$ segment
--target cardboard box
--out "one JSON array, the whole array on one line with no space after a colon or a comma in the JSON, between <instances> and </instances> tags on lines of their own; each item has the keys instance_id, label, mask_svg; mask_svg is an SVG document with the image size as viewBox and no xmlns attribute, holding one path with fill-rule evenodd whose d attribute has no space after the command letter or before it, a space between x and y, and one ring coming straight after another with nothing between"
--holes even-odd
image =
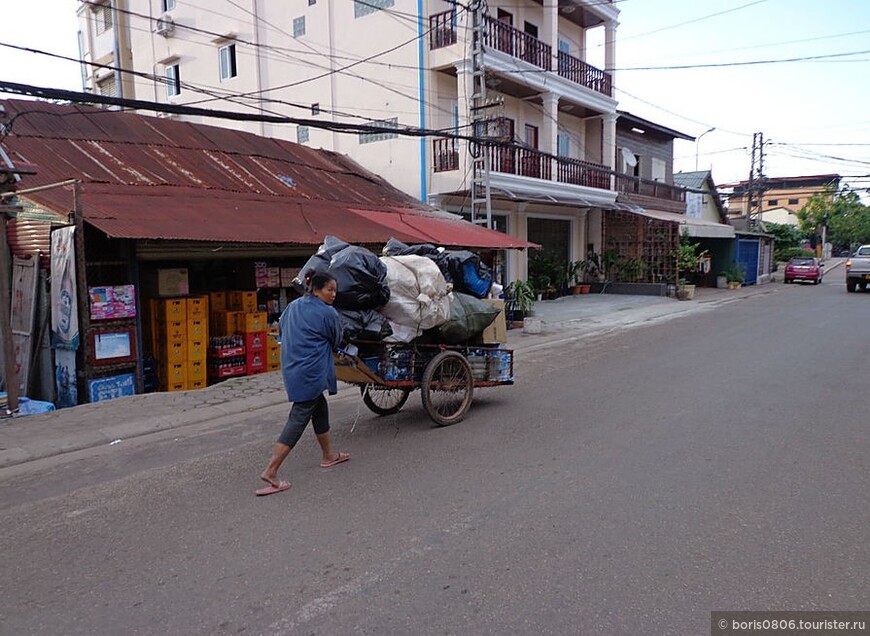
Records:
<instances>
[{"instance_id":1,"label":"cardboard box","mask_svg":"<svg viewBox=\"0 0 870 636\"><path fill-rule=\"evenodd\" d=\"M187 337L187 327L186 322L178 320L171 320L157 323L157 335L156 340L158 347L173 342L184 342Z\"/></svg>"},{"instance_id":2,"label":"cardboard box","mask_svg":"<svg viewBox=\"0 0 870 636\"><path fill-rule=\"evenodd\" d=\"M205 381L206 377L206 363L204 359L202 360L189 361L187 364L187 379L188 383L195 381Z\"/></svg>"},{"instance_id":3,"label":"cardboard box","mask_svg":"<svg viewBox=\"0 0 870 636\"><path fill-rule=\"evenodd\" d=\"M196 338L188 338L186 346L187 357L187 361L206 361L208 351L207 346L207 339L203 337L198 337Z\"/></svg>"},{"instance_id":4,"label":"cardboard box","mask_svg":"<svg viewBox=\"0 0 870 636\"><path fill-rule=\"evenodd\" d=\"M227 308L232 311L257 312L257 296L255 291L229 291L227 298Z\"/></svg>"},{"instance_id":5,"label":"cardboard box","mask_svg":"<svg viewBox=\"0 0 870 636\"><path fill-rule=\"evenodd\" d=\"M171 298L167 299L153 299L153 307L156 318L158 322L175 321L185 321L187 317L186 309L187 305L186 300L182 298Z\"/></svg>"},{"instance_id":6,"label":"cardboard box","mask_svg":"<svg viewBox=\"0 0 870 636\"><path fill-rule=\"evenodd\" d=\"M186 299L186 309L187 319L201 319L206 320L208 317L208 312L209 304L208 297L204 296L191 296Z\"/></svg>"},{"instance_id":7,"label":"cardboard box","mask_svg":"<svg viewBox=\"0 0 870 636\"><path fill-rule=\"evenodd\" d=\"M135 287L131 285L121 285L119 286L89 287L89 295L92 320L113 319L136 317L136 308Z\"/></svg>"},{"instance_id":8,"label":"cardboard box","mask_svg":"<svg viewBox=\"0 0 870 636\"><path fill-rule=\"evenodd\" d=\"M301 268L295 268L282 267L280 270L280 287L293 287L293 280L301 273Z\"/></svg>"},{"instance_id":9,"label":"cardboard box","mask_svg":"<svg viewBox=\"0 0 870 636\"><path fill-rule=\"evenodd\" d=\"M178 268L174 269L160 269L143 272L142 282L143 290L146 296L167 297L187 296L190 293L188 279L188 270L185 268Z\"/></svg>"},{"instance_id":10,"label":"cardboard box","mask_svg":"<svg viewBox=\"0 0 870 636\"><path fill-rule=\"evenodd\" d=\"M505 301L498 299L485 299L486 302L499 308L500 312L493 322L482 332L482 343L487 344L499 344L507 342L505 308Z\"/></svg>"},{"instance_id":11,"label":"cardboard box","mask_svg":"<svg viewBox=\"0 0 870 636\"><path fill-rule=\"evenodd\" d=\"M208 336L208 324L205 318L188 318L187 323L187 334L188 338L194 338L206 340Z\"/></svg>"},{"instance_id":12,"label":"cardboard box","mask_svg":"<svg viewBox=\"0 0 870 636\"><path fill-rule=\"evenodd\" d=\"M177 363L166 363L160 362L158 369L159 380L162 386L167 386L179 383L185 384L187 379L187 366L185 362Z\"/></svg>"},{"instance_id":13,"label":"cardboard box","mask_svg":"<svg viewBox=\"0 0 870 636\"><path fill-rule=\"evenodd\" d=\"M223 291L219 292L209 292L208 297L208 306L211 312L227 311L227 294Z\"/></svg>"},{"instance_id":14,"label":"cardboard box","mask_svg":"<svg viewBox=\"0 0 870 636\"><path fill-rule=\"evenodd\" d=\"M236 324L236 332L242 333L261 332L265 333L267 326L267 312L256 312L237 313ZM265 342L265 334L264 339Z\"/></svg>"},{"instance_id":15,"label":"cardboard box","mask_svg":"<svg viewBox=\"0 0 870 636\"><path fill-rule=\"evenodd\" d=\"M160 363L164 365L171 364L184 364L187 360L187 347L185 343L179 340L179 341L162 342L158 344L155 356Z\"/></svg>"},{"instance_id":16,"label":"cardboard box","mask_svg":"<svg viewBox=\"0 0 870 636\"><path fill-rule=\"evenodd\" d=\"M214 335L230 335L236 332L237 315L243 315L243 312L229 311L222 311L211 313L211 328L210 332Z\"/></svg>"}]
</instances>

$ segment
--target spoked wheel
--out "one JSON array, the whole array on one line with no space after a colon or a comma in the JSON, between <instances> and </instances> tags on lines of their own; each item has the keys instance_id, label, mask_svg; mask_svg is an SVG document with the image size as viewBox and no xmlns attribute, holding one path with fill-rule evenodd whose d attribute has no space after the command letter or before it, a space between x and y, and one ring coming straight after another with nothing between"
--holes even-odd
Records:
<instances>
[{"instance_id":1,"label":"spoked wheel","mask_svg":"<svg viewBox=\"0 0 870 636\"><path fill-rule=\"evenodd\" d=\"M461 421L471 405L474 385L471 367L465 357L456 351L443 351L433 358L426 367L423 377L421 390L423 407L438 426L447 426Z\"/></svg>"},{"instance_id":2,"label":"spoked wheel","mask_svg":"<svg viewBox=\"0 0 870 636\"><path fill-rule=\"evenodd\" d=\"M362 397L364 403L372 412L382 416L394 414L398 412L406 402L410 393L410 389L385 387L372 385L360 386Z\"/></svg>"}]
</instances>

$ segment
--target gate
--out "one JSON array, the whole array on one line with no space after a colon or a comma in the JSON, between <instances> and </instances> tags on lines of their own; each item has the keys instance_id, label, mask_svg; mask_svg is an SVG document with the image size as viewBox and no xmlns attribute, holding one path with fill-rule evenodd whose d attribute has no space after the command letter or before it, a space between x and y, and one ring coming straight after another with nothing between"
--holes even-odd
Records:
<instances>
[{"instance_id":1,"label":"gate","mask_svg":"<svg viewBox=\"0 0 870 636\"><path fill-rule=\"evenodd\" d=\"M759 250L759 239L738 239L737 244L737 261L743 268L745 275L744 285L757 284L758 274Z\"/></svg>"}]
</instances>

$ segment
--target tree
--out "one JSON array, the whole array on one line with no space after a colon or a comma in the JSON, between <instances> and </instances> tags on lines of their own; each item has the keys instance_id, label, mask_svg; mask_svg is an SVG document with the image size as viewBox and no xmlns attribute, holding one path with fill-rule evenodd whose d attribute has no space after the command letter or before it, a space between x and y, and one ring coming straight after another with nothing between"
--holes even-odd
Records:
<instances>
[{"instance_id":1,"label":"tree","mask_svg":"<svg viewBox=\"0 0 870 636\"><path fill-rule=\"evenodd\" d=\"M799 248L806 240L806 234L793 225L765 222L764 229L765 233L772 234L775 238L775 248L774 259L777 261L787 260L789 259L781 257L785 254L790 254L795 248Z\"/></svg>"},{"instance_id":2,"label":"tree","mask_svg":"<svg viewBox=\"0 0 870 636\"><path fill-rule=\"evenodd\" d=\"M813 234L820 233L822 227L828 227L827 240L834 244L852 245L870 242L870 208L862 204L857 194L847 188L837 191L829 187L824 192L813 195L797 214L802 230Z\"/></svg>"}]
</instances>

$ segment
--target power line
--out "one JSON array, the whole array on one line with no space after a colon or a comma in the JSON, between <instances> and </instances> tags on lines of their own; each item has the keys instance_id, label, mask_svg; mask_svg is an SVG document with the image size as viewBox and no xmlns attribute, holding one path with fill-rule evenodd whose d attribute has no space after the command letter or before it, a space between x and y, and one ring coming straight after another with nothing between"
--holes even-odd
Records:
<instances>
[{"instance_id":1,"label":"power line","mask_svg":"<svg viewBox=\"0 0 870 636\"><path fill-rule=\"evenodd\" d=\"M767 1L768 0L756 0L740 6L696 18L686 21L670 25L636 35L630 35L619 40L620 42L624 42L625 40L638 38L687 25L699 22L710 18L715 17L747 8Z\"/></svg>"},{"instance_id":2,"label":"power line","mask_svg":"<svg viewBox=\"0 0 870 636\"><path fill-rule=\"evenodd\" d=\"M615 69L618 71L637 71L641 70L645 71L656 70L680 70L704 68L718 68L770 64L799 62L819 60L866 54L870 53L870 49L869 50L856 51L814 56L807 56L788 58L734 62L700 64L688 65L657 66L637 67L630 67Z\"/></svg>"}]
</instances>

